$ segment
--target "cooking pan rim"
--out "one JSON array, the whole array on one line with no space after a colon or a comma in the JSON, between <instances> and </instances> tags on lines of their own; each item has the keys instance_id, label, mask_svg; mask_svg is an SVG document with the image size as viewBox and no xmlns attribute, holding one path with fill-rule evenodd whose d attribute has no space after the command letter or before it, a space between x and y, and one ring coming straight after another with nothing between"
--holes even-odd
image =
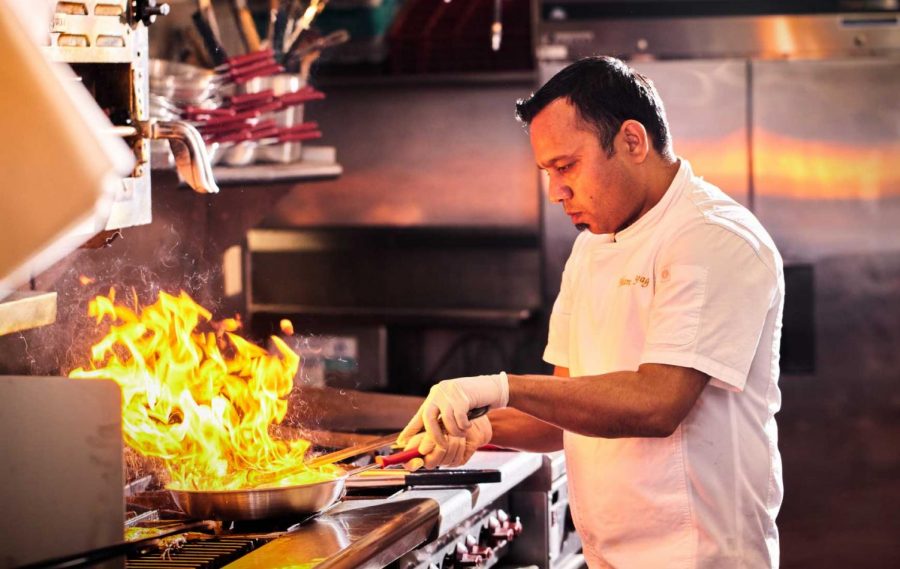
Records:
<instances>
[{"instance_id":1,"label":"cooking pan rim","mask_svg":"<svg viewBox=\"0 0 900 569\"><path fill-rule=\"evenodd\" d=\"M275 486L263 488L251 488L220 490L191 490L171 487L167 485L165 488L167 491L174 492L198 495L222 495L245 494L249 492L259 493L277 491L284 491L294 489L314 487L320 485L333 484L338 481L346 481L350 474L346 472L327 480L298 484L287 486Z\"/></svg>"}]
</instances>

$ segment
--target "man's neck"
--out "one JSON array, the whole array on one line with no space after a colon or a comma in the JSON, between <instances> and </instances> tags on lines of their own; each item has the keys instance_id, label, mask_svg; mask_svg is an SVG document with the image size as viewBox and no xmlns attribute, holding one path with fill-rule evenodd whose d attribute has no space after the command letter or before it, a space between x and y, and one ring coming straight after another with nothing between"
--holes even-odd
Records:
<instances>
[{"instance_id":1,"label":"man's neck","mask_svg":"<svg viewBox=\"0 0 900 569\"><path fill-rule=\"evenodd\" d=\"M650 166L650 177L648 180L648 201L652 203L647 209L649 210L659 202L673 182L681 164L681 159L676 157L670 159L657 155L647 158L654 161Z\"/></svg>"}]
</instances>

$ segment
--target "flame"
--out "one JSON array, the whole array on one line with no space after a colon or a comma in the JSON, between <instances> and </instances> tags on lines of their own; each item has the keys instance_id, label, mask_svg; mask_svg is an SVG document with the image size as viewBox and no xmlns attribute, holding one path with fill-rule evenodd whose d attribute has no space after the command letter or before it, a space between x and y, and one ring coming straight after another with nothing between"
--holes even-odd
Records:
<instances>
[{"instance_id":1,"label":"flame","mask_svg":"<svg viewBox=\"0 0 900 569\"><path fill-rule=\"evenodd\" d=\"M172 478L169 487L186 490L234 490L266 485L286 486L331 479L343 471L334 465L311 470L302 463L311 443L305 440L283 441L271 437L269 427L283 420L288 410L287 400L300 359L281 339L271 338L278 352L276 356L232 333L241 325L235 318L214 322L211 313L191 299L183 290L177 297L161 291L156 303L141 308L134 294L131 308L116 301L114 289L106 296L98 296L89 303L89 313L100 324L107 321L110 332L91 348L91 366L71 371L70 378L111 378L121 386L123 397L123 429L127 444L145 456L162 458ZM278 477L280 472L290 472L289 476Z\"/></svg>"},{"instance_id":2,"label":"flame","mask_svg":"<svg viewBox=\"0 0 900 569\"><path fill-rule=\"evenodd\" d=\"M79 282L82 286L86 286L94 283L95 279L91 277L84 275L80 275L78 278Z\"/></svg>"},{"instance_id":3,"label":"flame","mask_svg":"<svg viewBox=\"0 0 900 569\"><path fill-rule=\"evenodd\" d=\"M292 322L288 319L281 319L279 325L280 323L280 328L284 334L290 336L294 335L294 328Z\"/></svg>"}]
</instances>

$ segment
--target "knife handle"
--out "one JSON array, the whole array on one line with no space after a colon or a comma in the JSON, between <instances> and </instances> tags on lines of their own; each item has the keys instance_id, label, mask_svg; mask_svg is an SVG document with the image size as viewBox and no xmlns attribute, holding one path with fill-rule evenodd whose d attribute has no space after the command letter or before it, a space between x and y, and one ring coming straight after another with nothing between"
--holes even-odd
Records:
<instances>
[{"instance_id":1,"label":"knife handle","mask_svg":"<svg viewBox=\"0 0 900 569\"><path fill-rule=\"evenodd\" d=\"M192 15L193 22L204 43L206 49L215 66L224 64L227 60L227 55L224 49L219 42L213 30L208 22L204 19L203 15L200 11L196 11Z\"/></svg>"},{"instance_id":2,"label":"knife handle","mask_svg":"<svg viewBox=\"0 0 900 569\"><path fill-rule=\"evenodd\" d=\"M261 44L260 38L252 14L248 8L245 6L237 9L240 26L247 42L248 51L252 52L256 52L260 50Z\"/></svg>"}]
</instances>

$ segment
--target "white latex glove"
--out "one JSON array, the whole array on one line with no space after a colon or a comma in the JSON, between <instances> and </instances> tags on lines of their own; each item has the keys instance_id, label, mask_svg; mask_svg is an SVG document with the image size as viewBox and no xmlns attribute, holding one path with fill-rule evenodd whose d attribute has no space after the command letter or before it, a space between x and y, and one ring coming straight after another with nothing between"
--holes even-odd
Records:
<instances>
[{"instance_id":1,"label":"white latex glove","mask_svg":"<svg viewBox=\"0 0 900 569\"><path fill-rule=\"evenodd\" d=\"M412 437L406 445L404 450L410 450L416 447L423 457L412 459L404 465L407 470L414 471L423 466L428 469L444 466L456 467L464 464L469 461L478 448L489 443L492 437L492 426L487 416L482 416L471 421L471 426L466 432L465 437L447 437L448 443L446 447L438 444L427 431L419 433Z\"/></svg>"},{"instance_id":2,"label":"white latex glove","mask_svg":"<svg viewBox=\"0 0 900 569\"><path fill-rule=\"evenodd\" d=\"M506 373L502 372L498 374L466 377L442 381L432 387L429 394L416 414L403 430L398 438L398 442L403 445L424 428L438 444L446 448L449 444L447 436L463 437L470 424L467 414L469 410L479 407L501 408L507 405L509 397L509 387Z\"/></svg>"}]
</instances>

